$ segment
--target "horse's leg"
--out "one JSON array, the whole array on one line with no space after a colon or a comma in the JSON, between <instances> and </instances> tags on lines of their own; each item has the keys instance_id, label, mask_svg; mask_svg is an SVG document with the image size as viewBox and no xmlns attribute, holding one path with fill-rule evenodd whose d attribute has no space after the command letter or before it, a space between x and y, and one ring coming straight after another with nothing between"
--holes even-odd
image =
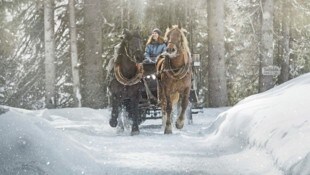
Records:
<instances>
[{"instance_id":1,"label":"horse's leg","mask_svg":"<svg viewBox=\"0 0 310 175\"><path fill-rule=\"evenodd\" d=\"M190 88L186 88L184 91L182 98L181 107L181 111L179 116L176 122L176 128L178 129L182 129L184 125L185 112L189 102L189 98Z\"/></svg>"},{"instance_id":2,"label":"horse's leg","mask_svg":"<svg viewBox=\"0 0 310 175\"><path fill-rule=\"evenodd\" d=\"M117 133L123 133L125 129L126 125L125 126L126 122L127 114L125 107L123 105L124 102L122 102L124 101L120 102L119 106L118 110L119 108L119 114L117 120L118 124L117 122Z\"/></svg>"},{"instance_id":3,"label":"horse's leg","mask_svg":"<svg viewBox=\"0 0 310 175\"><path fill-rule=\"evenodd\" d=\"M165 91L166 103L166 124L164 134L172 134L171 116L172 110L172 104L170 94L167 94L167 91Z\"/></svg>"},{"instance_id":4,"label":"horse's leg","mask_svg":"<svg viewBox=\"0 0 310 175\"><path fill-rule=\"evenodd\" d=\"M163 110L163 106L162 109L162 128L166 128L167 115L166 110Z\"/></svg>"},{"instance_id":5,"label":"horse's leg","mask_svg":"<svg viewBox=\"0 0 310 175\"><path fill-rule=\"evenodd\" d=\"M114 95L112 95L112 106L111 117L109 123L111 127L116 127L118 122L117 123L117 119L119 114L119 102L116 96Z\"/></svg>"},{"instance_id":6,"label":"horse's leg","mask_svg":"<svg viewBox=\"0 0 310 175\"><path fill-rule=\"evenodd\" d=\"M178 104L179 98L179 93L175 93L171 95L172 107L172 114L171 114L172 116L171 117L173 122L177 117L177 116L179 113L179 102Z\"/></svg>"},{"instance_id":7,"label":"horse's leg","mask_svg":"<svg viewBox=\"0 0 310 175\"><path fill-rule=\"evenodd\" d=\"M167 102L166 104L166 98L163 92L163 90L158 91L160 92L158 95L158 99L160 99L161 108L162 114L162 128L164 129L166 126L167 117L166 108L167 104L166 106Z\"/></svg>"},{"instance_id":8,"label":"horse's leg","mask_svg":"<svg viewBox=\"0 0 310 175\"><path fill-rule=\"evenodd\" d=\"M162 117L162 128L165 128L166 124L167 117L166 114L166 100L165 96L163 92L165 90L161 89L163 88L160 80L158 78L157 85L157 93L158 105L159 103L161 107Z\"/></svg>"},{"instance_id":9,"label":"horse's leg","mask_svg":"<svg viewBox=\"0 0 310 175\"><path fill-rule=\"evenodd\" d=\"M159 80L157 80L157 104L161 104L161 103L163 96L162 91L161 88L162 90L162 85L160 83L162 82Z\"/></svg>"},{"instance_id":10,"label":"horse's leg","mask_svg":"<svg viewBox=\"0 0 310 175\"><path fill-rule=\"evenodd\" d=\"M130 94L128 94L130 99L127 104L127 109L129 118L132 120L131 129L131 135L137 135L140 133L139 128L140 117L139 112L139 102L140 94L139 87L138 85L134 85L130 90Z\"/></svg>"},{"instance_id":11,"label":"horse's leg","mask_svg":"<svg viewBox=\"0 0 310 175\"><path fill-rule=\"evenodd\" d=\"M132 97L129 105L130 109L129 110L129 116L132 120L132 126L131 135L138 135L140 133L139 128L139 124L140 118L138 106L139 104L139 93L136 93L134 97Z\"/></svg>"}]
</instances>

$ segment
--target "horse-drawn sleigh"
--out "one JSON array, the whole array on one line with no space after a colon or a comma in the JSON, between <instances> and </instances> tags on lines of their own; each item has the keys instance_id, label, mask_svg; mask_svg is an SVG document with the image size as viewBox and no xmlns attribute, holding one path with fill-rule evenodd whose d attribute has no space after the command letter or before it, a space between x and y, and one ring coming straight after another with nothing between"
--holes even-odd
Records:
<instances>
[{"instance_id":1,"label":"horse-drawn sleigh","mask_svg":"<svg viewBox=\"0 0 310 175\"><path fill-rule=\"evenodd\" d=\"M189 122L192 123L192 107L187 110L189 102L194 103L198 102L196 91L192 83L195 82L196 74L193 74L193 68L191 54L189 50L187 40L180 25L169 27L166 32L165 36L167 43L167 50L159 56L156 63L143 63L144 57L143 58L142 41L138 31L130 32L126 29L123 33L123 39L116 50L116 53L112 63L113 67L113 77L109 84L110 99L112 109L110 123L112 127L118 127L120 131L124 131L125 119L129 118L131 121L131 135L139 134L139 124L147 119L153 119L162 118L165 134L172 134L172 112L174 106L179 106L179 111L175 126L179 129L183 127L186 114Z\"/></svg>"}]
</instances>

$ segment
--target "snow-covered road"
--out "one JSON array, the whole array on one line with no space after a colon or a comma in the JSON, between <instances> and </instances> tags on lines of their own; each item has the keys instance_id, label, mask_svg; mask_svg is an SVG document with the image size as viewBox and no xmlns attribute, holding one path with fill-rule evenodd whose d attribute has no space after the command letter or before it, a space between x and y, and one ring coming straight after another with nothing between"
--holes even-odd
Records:
<instances>
[{"instance_id":1,"label":"snow-covered road","mask_svg":"<svg viewBox=\"0 0 310 175\"><path fill-rule=\"evenodd\" d=\"M248 97L231 108L204 109L204 111L194 116L192 125L185 125L182 130L173 129L173 135L164 135L161 126L161 120L148 120L141 124L140 135L130 136L130 132L117 133L115 128L109 126L110 109L97 110L86 108L74 108L32 111L4 106L0 106L0 175L7 175L101 175L105 174L110 175L160 175L164 174L195 175L310 175L310 126L309 121L310 111L309 107L310 101L310 74L306 74L266 92Z\"/></svg>"},{"instance_id":2,"label":"snow-covered road","mask_svg":"<svg viewBox=\"0 0 310 175\"><path fill-rule=\"evenodd\" d=\"M222 108L218 109L204 109L204 112L194 116L194 124L185 126L181 131L174 128L172 135L164 135L161 126L161 120L147 120L140 126L141 132L139 136L130 136L130 130L123 133L117 133L115 129L109 127L108 122L109 110L94 111L89 109L75 109L71 111L49 111L48 118L52 125L62 131L79 145L100 164L106 174L180 174L198 174L209 175L254 174L281 174L278 170L274 168L269 156L262 152L256 150L237 148L214 149L212 146L208 147L208 137L205 131L220 112L224 111L228 108ZM84 113L88 113L85 115L80 115Z\"/></svg>"}]
</instances>

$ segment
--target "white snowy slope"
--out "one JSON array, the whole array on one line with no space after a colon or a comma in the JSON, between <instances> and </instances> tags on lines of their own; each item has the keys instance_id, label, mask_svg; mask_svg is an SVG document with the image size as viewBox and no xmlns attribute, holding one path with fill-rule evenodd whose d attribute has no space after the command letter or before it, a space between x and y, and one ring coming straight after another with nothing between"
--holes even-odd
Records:
<instances>
[{"instance_id":1,"label":"white snowy slope","mask_svg":"<svg viewBox=\"0 0 310 175\"><path fill-rule=\"evenodd\" d=\"M205 131L210 134L207 139L209 144L206 146L217 152L232 152L235 147L235 151L250 150L259 150L257 156L262 153L270 155L271 160L276 168L283 172L283 174L306 175L310 175L310 86L310 74L306 74L274 88L266 92L248 97L229 110L221 114L212 125Z\"/></svg>"},{"instance_id":2,"label":"white snowy slope","mask_svg":"<svg viewBox=\"0 0 310 175\"><path fill-rule=\"evenodd\" d=\"M66 175L85 174L89 175L118 174L140 175L149 174L162 174L241 175L310 175L310 127L309 123L310 117L310 74L306 74L264 93L248 97L232 108L204 109L204 112L194 116L194 124L185 126L182 130L173 129L173 135L164 135L160 120L147 120L140 127L141 133L137 136L130 136L130 131L119 134L108 124L110 109L95 110L87 108L78 108L34 111L13 108L0 105L0 175L46 175Z\"/></svg>"},{"instance_id":3,"label":"white snowy slope","mask_svg":"<svg viewBox=\"0 0 310 175\"><path fill-rule=\"evenodd\" d=\"M90 174L101 171L101 167L96 162L80 145L75 143L60 130L55 129L48 121L36 116L40 116L38 112L30 111L19 109L10 108L8 113L0 115L0 175L41 175L46 174L50 175L54 174L57 175L66 174L70 175L77 174L82 174L86 171Z\"/></svg>"}]
</instances>

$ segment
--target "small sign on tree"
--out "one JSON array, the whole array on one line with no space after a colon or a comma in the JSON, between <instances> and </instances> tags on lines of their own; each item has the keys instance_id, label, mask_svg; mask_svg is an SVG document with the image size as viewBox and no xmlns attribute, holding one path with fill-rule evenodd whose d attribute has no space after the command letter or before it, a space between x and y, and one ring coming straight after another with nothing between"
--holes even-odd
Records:
<instances>
[{"instance_id":1,"label":"small sign on tree","mask_svg":"<svg viewBox=\"0 0 310 175\"><path fill-rule=\"evenodd\" d=\"M267 67L263 67L262 70L262 74L265 75L269 75L276 76L280 75L280 72L281 68L277 66L265 66Z\"/></svg>"},{"instance_id":2,"label":"small sign on tree","mask_svg":"<svg viewBox=\"0 0 310 175\"><path fill-rule=\"evenodd\" d=\"M201 66L200 59L200 54L193 54L193 65L198 67Z\"/></svg>"}]
</instances>

